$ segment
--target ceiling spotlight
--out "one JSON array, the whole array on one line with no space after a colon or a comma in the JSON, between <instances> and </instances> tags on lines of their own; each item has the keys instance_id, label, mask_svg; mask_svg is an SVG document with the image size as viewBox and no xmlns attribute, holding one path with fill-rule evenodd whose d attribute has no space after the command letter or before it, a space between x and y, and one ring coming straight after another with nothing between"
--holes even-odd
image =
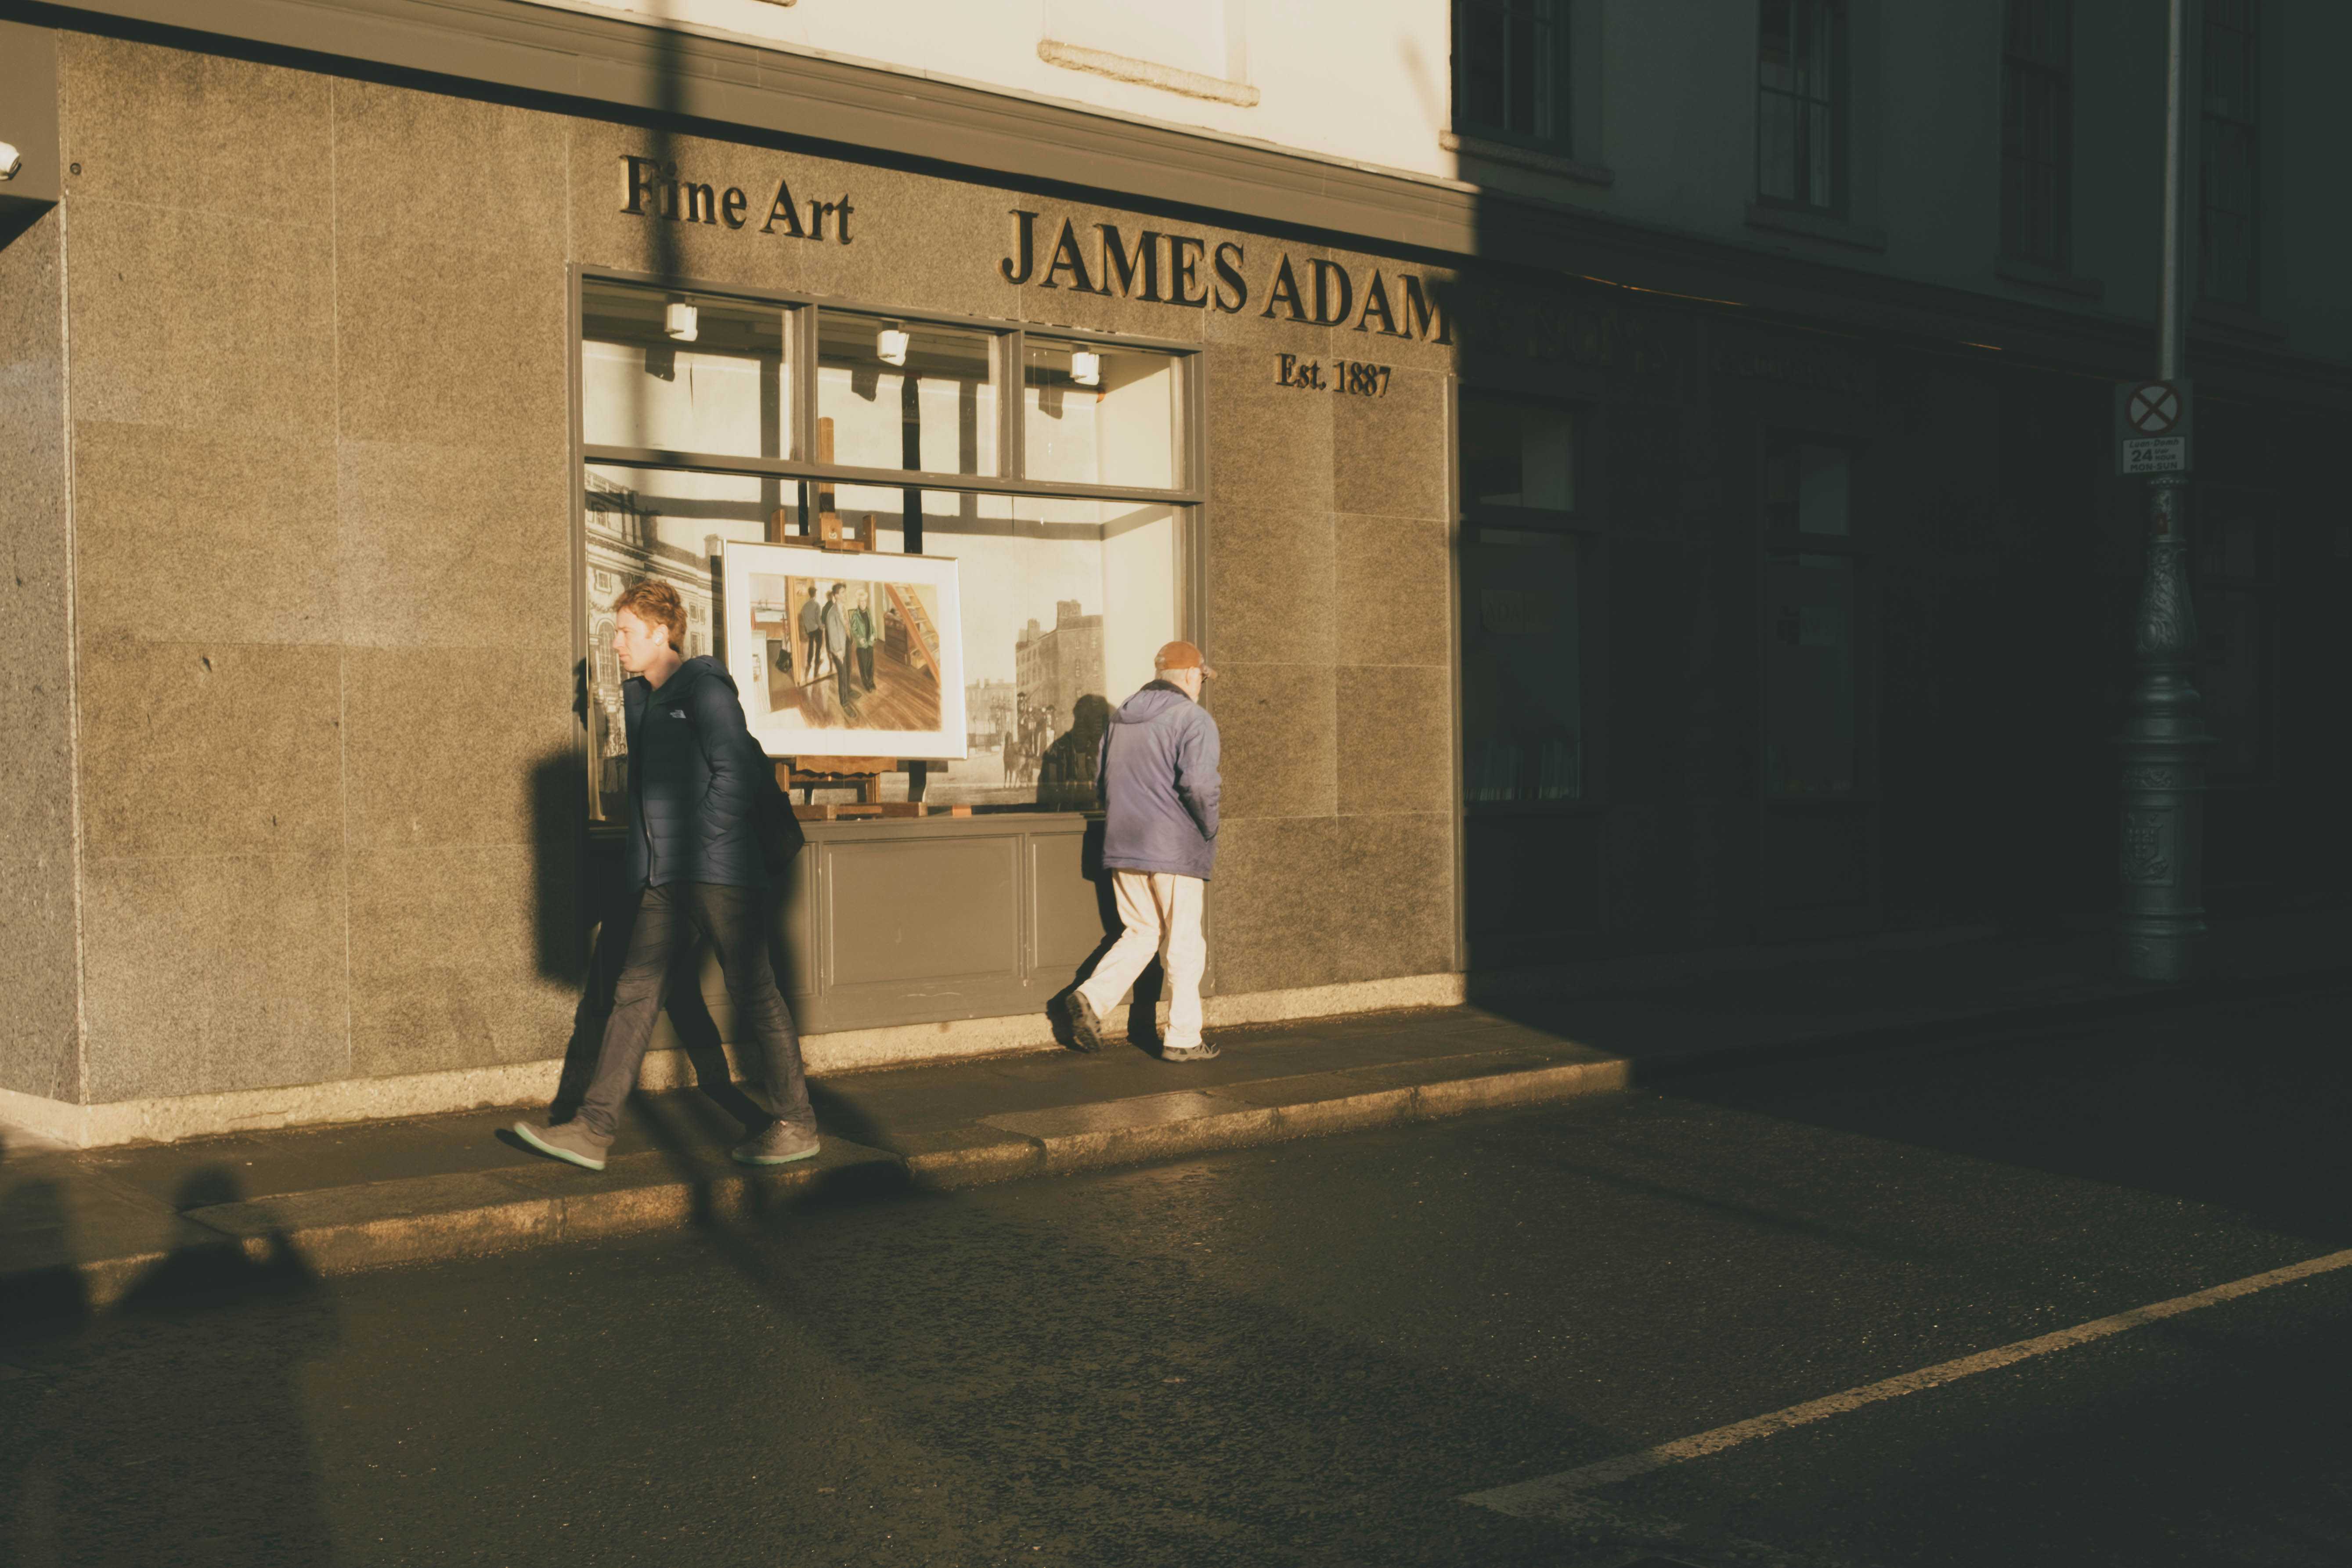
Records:
<instances>
[{"instance_id":1,"label":"ceiling spotlight","mask_svg":"<svg viewBox=\"0 0 2352 1568\"><path fill-rule=\"evenodd\" d=\"M22 168L22 160L18 149L12 143L0 142L0 181L12 180Z\"/></svg>"},{"instance_id":2,"label":"ceiling spotlight","mask_svg":"<svg viewBox=\"0 0 2352 1568\"><path fill-rule=\"evenodd\" d=\"M681 301L673 301L667 305L665 316L665 331L670 338L683 342L694 342L698 335L698 311L694 305Z\"/></svg>"},{"instance_id":3,"label":"ceiling spotlight","mask_svg":"<svg viewBox=\"0 0 2352 1568\"><path fill-rule=\"evenodd\" d=\"M1071 358L1071 379L1078 385L1090 387L1098 386L1101 379L1101 358L1097 353L1081 350L1073 352Z\"/></svg>"},{"instance_id":4,"label":"ceiling spotlight","mask_svg":"<svg viewBox=\"0 0 2352 1568\"><path fill-rule=\"evenodd\" d=\"M902 367L906 362L910 340L908 331L898 328L884 328L877 333L877 357L885 363Z\"/></svg>"}]
</instances>

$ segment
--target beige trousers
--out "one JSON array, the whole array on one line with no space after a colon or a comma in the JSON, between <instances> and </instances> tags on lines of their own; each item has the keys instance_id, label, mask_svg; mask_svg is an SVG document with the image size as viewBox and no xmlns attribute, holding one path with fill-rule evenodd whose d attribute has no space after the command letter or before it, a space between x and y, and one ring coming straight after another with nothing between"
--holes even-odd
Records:
<instances>
[{"instance_id":1,"label":"beige trousers","mask_svg":"<svg viewBox=\"0 0 2352 1568\"><path fill-rule=\"evenodd\" d=\"M1205 944L1202 931L1204 880L1172 873L1149 873L1121 869L1113 872L1115 899L1124 931L1080 990L1097 1016L1107 1019L1155 955L1162 959L1171 1014L1163 1047L1185 1048L1200 1044L1202 1036L1201 983L1205 963Z\"/></svg>"}]
</instances>

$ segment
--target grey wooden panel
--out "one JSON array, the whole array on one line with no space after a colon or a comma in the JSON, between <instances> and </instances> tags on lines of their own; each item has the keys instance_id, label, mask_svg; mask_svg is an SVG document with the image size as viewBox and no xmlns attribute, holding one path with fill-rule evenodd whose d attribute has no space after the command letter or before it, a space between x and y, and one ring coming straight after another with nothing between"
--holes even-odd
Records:
<instances>
[{"instance_id":1,"label":"grey wooden panel","mask_svg":"<svg viewBox=\"0 0 2352 1568\"><path fill-rule=\"evenodd\" d=\"M798 856L787 873L774 913L775 922L774 956L782 990L795 999L818 992L820 976L818 957L821 951L815 890L818 851L810 847Z\"/></svg>"},{"instance_id":2,"label":"grey wooden panel","mask_svg":"<svg viewBox=\"0 0 2352 1568\"><path fill-rule=\"evenodd\" d=\"M1020 976L1019 848L1023 836L1017 828L984 837L931 837L842 842L823 846L827 989L897 982L921 990L923 984L955 977L1001 976L1017 982Z\"/></svg>"},{"instance_id":3,"label":"grey wooden panel","mask_svg":"<svg viewBox=\"0 0 2352 1568\"><path fill-rule=\"evenodd\" d=\"M1034 932L1032 966L1038 982L1055 986L1066 982L1102 942L1108 921L1116 923L1097 883L1087 875L1091 858L1088 837L1065 833L1029 837L1030 899Z\"/></svg>"}]
</instances>

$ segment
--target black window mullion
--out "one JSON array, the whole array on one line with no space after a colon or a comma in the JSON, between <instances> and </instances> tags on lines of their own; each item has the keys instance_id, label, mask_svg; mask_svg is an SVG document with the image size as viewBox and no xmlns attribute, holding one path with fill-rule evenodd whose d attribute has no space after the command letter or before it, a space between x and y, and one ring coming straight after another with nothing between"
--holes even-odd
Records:
<instances>
[{"instance_id":1,"label":"black window mullion","mask_svg":"<svg viewBox=\"0 0 2352 1568\"><path fill-rule=\"evenodd\" d=\"M1018 327L1003 334L999 341L1000 366L1000 389L998 395L1000 469L1009 476L1020 480L1026 478L1025 366L1026 363L1025 331Z\"/></svg>"}]
</instances>

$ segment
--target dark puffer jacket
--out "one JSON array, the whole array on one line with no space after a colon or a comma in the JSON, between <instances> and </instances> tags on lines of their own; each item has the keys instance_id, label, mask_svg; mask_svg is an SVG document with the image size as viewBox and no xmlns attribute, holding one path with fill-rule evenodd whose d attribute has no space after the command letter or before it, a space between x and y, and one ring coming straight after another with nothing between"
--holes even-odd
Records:
<instances>
[{"instance_id":1,"label":"dark puffer jacket","mask_svg":"<svg viewBox=\"0 0 2352 1568\"><path fill-rule=\"evenodd\" d=\"M626 868L632 887L695 882L759 887L764 880L755 816L761 769L770 765L748 731L734 682L722 667L707 655L687 659L658 689L640 676L624 682L624 700L629 761L629 833Z\"/></svg>"}]
</instances>

